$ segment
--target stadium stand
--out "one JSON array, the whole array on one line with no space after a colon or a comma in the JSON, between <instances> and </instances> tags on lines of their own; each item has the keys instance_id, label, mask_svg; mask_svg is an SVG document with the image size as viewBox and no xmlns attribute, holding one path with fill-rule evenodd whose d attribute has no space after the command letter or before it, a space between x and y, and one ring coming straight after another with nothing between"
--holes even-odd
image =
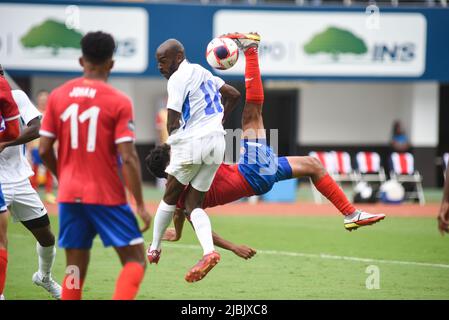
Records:
<instances>
[{"instance_id":1,"label":"stadium stand","mask_svg":"<svg viewBox=\"0 0 449 320\"><path fill-rule=\"evenodd\" d=\"M335 181L340 182L351 182L354 186L357 181L357 175L355 171L352 166L351 156L348 152L338 151L330 151L330 157L334 164L334 170L331 174Z\"/></svg>"},{"instance_id":2,"label":"stadium stand","mask_svg":"<svg viewBox=\"0 0 449 320\"><path fill-rule=\"evenodd\" d=\"M396 180L402 184L407 183L412 183L415 187L413 191L406 191L405 195L405 199L417 199L421 205L425 205L425 199L422 184L422 177L420 173L414 169L414 158L412 154L408 152L402 153L393 152L390 157L392 171L390 173L390 179Z\"/></svg>"},{"instance_id":3,"label":"stadium stand","mask_svg":"<svg viewBox=\"0 0 449 320\"><path fill-rule=\"evenodd\" d=\"M375 182L382 183L386 181L386 176L384 167L381 164L381 160L380 155L376 152L358 152L356 155L357 170L358 176L358 181L371 182Z\"/></svg>"}]
</instances>

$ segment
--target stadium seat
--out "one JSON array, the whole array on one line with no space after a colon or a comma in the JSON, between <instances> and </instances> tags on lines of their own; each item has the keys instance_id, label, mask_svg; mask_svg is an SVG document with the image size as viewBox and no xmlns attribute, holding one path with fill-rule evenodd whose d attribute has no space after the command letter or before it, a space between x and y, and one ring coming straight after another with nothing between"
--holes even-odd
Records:
<instances>
[{"instance_id":1,"label":"stadium seat","mask_svg":"<svg viewBox=\"0 0 449 320\"><path fill-rule=\"evenodd\" d=\"M390 157L391 165L390 179L395 179L401 183L411 183L415 185L417 191L408 191L404 194L406 199L418 199L420 204L423 205L425 204L425 199L423 190L422 185L422 177L419 172L415 170L414 165L414 158L412 154L408 152L402 153L393 152Z\"/></svg>"},{"instance_id":2,"label":"stadium seat","mask_svg":"<svg viewBox=\"0 0 449 320\"><path fill-rule=\"evenodd\" d=\"M352 167L350 154L346 152L337 151L325 152L318 152L312 151L308 155L319 159L329 174L337 183L346 182L351 182L354 186L357 181L357 176L355 172ZM311 179L310 181L314 197L315 203L322 203L322 196L320 192L316 189Z\"/></svg>"},{"instance_id":3,"label":"stadium seat","mask_svg":"<svg viewBox=\"0 0 449 320\"><path fill-rule=\"evenodd\" d=\"M357 170L358 180L366 182L377 182L382 183L386 181L386 176L384 168L381 163L380 155L376 152L358 152L356 155Z\"/></svg>"},{"instance_id":4,"label":"stadium seat","mask_svg":"<svg viewBox=\"0 0 449 320\"><path fill-rule=\"evenodd\" d=\"M350 182L354 185L357 181L357 175L355 171L352 166L351 158L348 152L336 151L331 151L330 153L331 161L333 162L333 166L334 170L329 172L333 178L337 182Z\"/></svg>"}]
</instances>

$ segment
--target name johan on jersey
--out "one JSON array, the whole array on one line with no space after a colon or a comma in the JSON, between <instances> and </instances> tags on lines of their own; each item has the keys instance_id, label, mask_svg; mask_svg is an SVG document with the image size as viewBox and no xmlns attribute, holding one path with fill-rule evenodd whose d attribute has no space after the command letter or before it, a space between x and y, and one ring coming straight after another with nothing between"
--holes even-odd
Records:
<instances>
[{"instance_id":1,"label":"name johan on jersey","mask_svg":"<svg viewBox=\"0 0 449 320\"><path fill-rule=\"evenodd\" d=\"M126 204L126 198L123 184L118 174L119 170L117 144L134 141L135 137L134 132L132 103L128 97L105 82L82 78L78 78L67 82L53 91L49 98L47 109L40 132L42 136L57 138L59 145L58 152L59 202L107 205L119 205Z\"/></svg>"},{"instance_id":2,"label":"name johan on jersey","mask_svg":"<svg viewBox=\"0 0 449 320\"><path fill-rule=\"evenodd\" d=\"M25 155L25 145L20 145L18 146L12 146L5 149L0 154L0 184L16 183L24 181L34 174ZM20 120L21 131L32 120L42 116L40 112L36 108L25 93L21 90L12 90L11 92L14 100L18 106L21 122Z\"/></svg>"},{"instance_id":3,"label":"name johan on jersey","mask_svg":"<svg viewBox=\"0 0 449 320\"><path fill-rule=\"evenodd\" d=\"M198 139L211 134L226 134L222 125L223 113L223 107L219 90L224 84L223 80L214 76L208 70L197 64L191 64L185 59L180 65L177 71L172 75L168 81L167 86L168 95L167 108L177 111L182 115L180 128L173 133L168 139L168 144L176 144L191 139Z\"/></svg>"}]
</instances>

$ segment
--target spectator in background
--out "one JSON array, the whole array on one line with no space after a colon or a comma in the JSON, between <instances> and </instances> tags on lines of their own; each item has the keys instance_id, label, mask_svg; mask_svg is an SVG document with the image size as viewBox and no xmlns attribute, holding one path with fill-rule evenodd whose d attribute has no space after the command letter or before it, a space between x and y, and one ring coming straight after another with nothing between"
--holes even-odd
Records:
<instances>
[{"instance_id":1,"label":"spectator in background","mask_svg":"<svg viewBox=\"0 0 449 320\"><path fill-rule=\"evenodd\" d=\"M393 152L397 152L399 153L404 152L408 152L410 149L410 144L407 136L402 126L400 121L396 120L393 124L393 129L392 134L391 145Z\"/></svg>"},{"instance_id":2,"label":"spectator in background","mask_svg":"<svg viewBox=\"0 0 449 320\"><path fill-rule=\"evenodd\" d=\"M40 185L44 182L46 195L45 196L45 201L49 203L54 204L57 199L53 193L53 177L50 171L46 169L39 155L38 151L39 143L39 138L29 143L29 149L31 157L32 167L34 174L31 178L31 183L33 187L37 190ZM45 90L40 90L36 96L38 110L43 114L45 114L45 111L49 94L49 92Z\"/></svg>"}]
</instances>

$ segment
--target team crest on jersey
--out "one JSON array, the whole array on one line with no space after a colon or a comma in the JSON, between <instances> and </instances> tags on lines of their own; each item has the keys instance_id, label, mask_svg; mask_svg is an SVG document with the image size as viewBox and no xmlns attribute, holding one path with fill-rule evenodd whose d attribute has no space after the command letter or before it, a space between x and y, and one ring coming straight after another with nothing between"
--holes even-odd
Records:
<instances>
[{"instance_id":1,"label":"team crest on jersey","mask_svg":"<svg viewBox=\"0 0 449 320\"><path fill-rule=\"evenodd\" d=\"M135 125L133 121L131 119L128 123L128 127L131 131L135 131Z\"/></svg>"}]
</instances>

